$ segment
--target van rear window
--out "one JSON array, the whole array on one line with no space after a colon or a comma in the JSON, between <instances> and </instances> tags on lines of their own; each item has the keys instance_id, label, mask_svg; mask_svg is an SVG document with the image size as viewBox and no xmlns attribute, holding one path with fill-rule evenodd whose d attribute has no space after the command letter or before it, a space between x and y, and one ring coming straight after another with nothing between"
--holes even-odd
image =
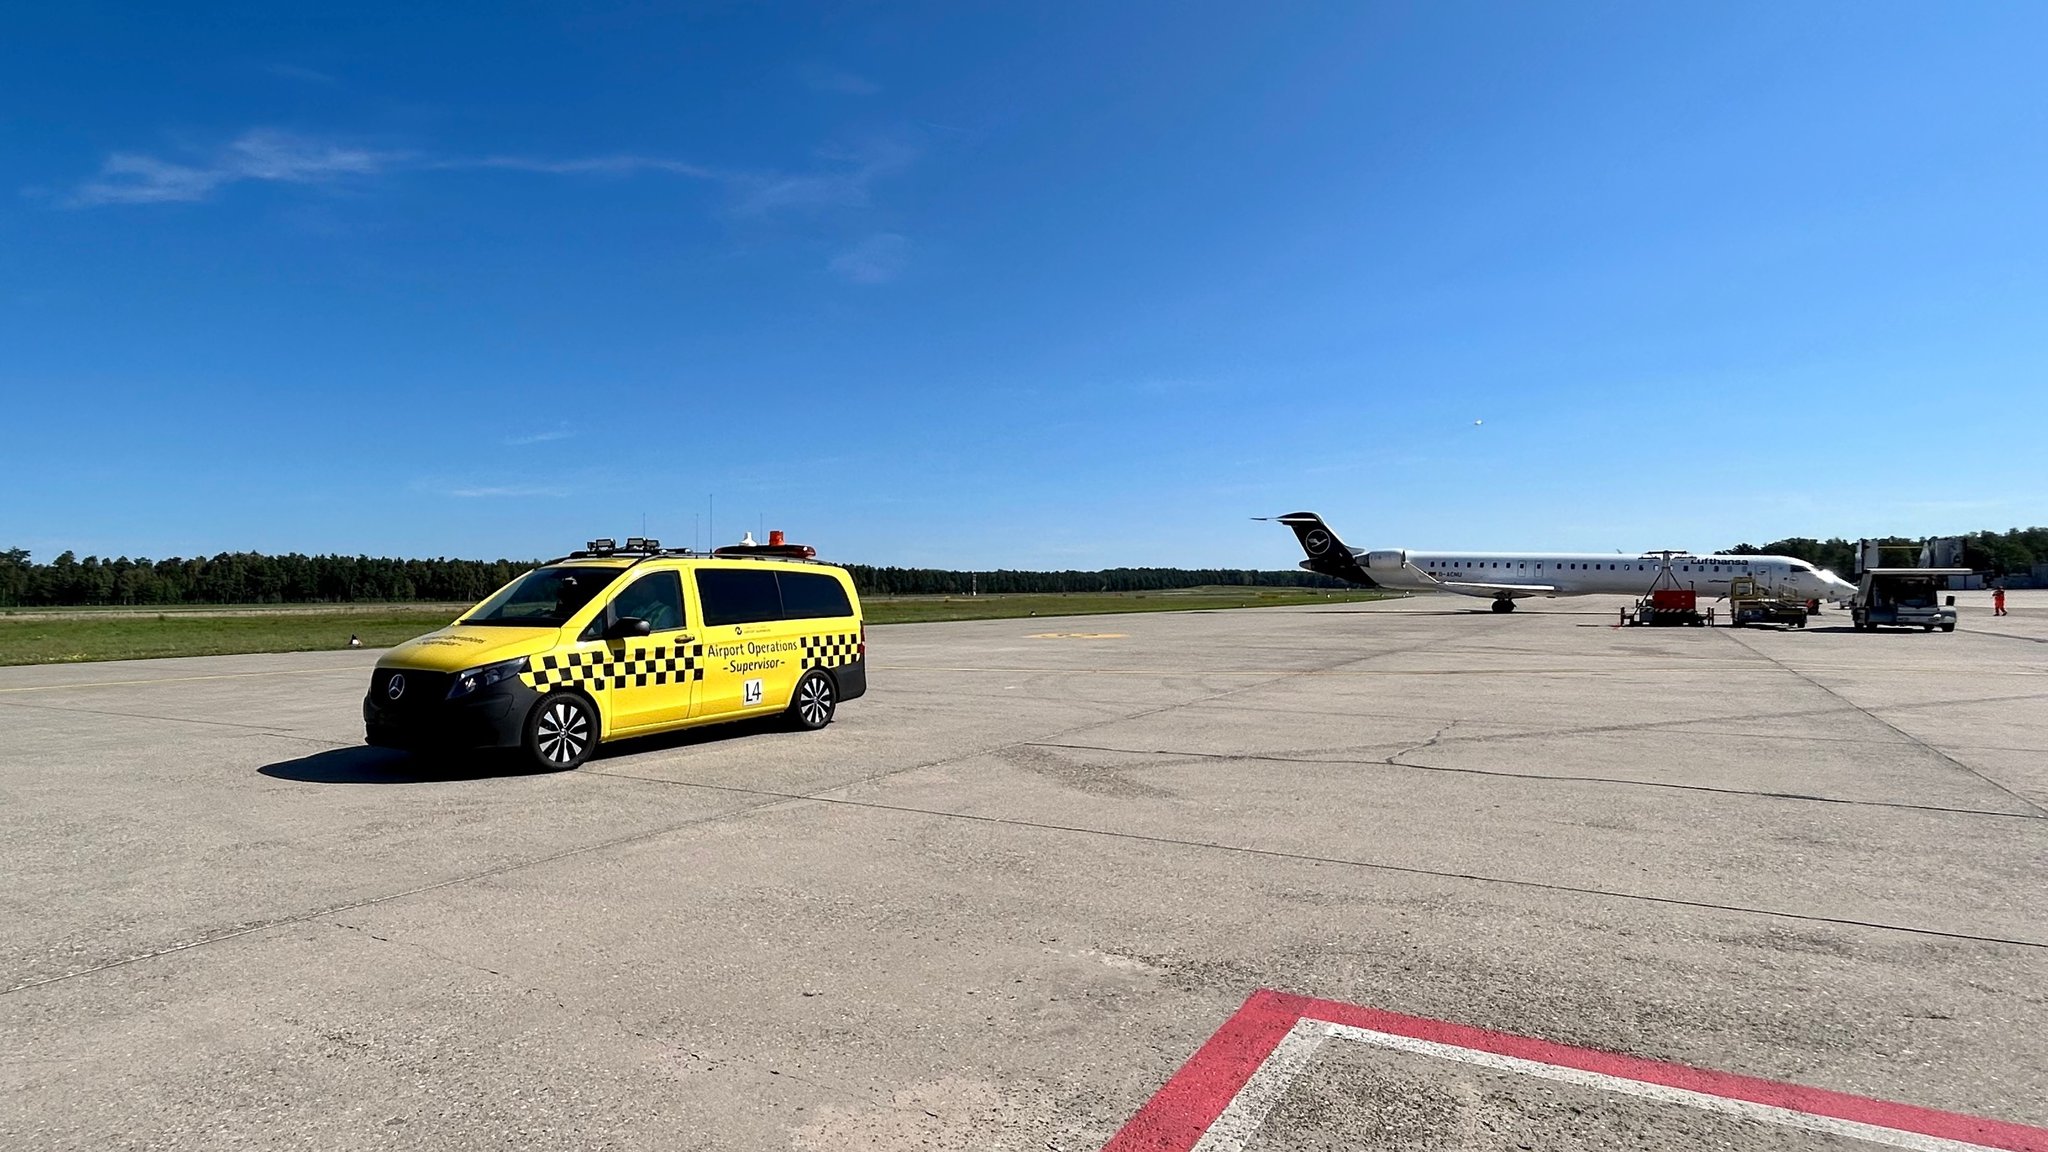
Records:
<instances>
[{"instance_id":1,"label":"van rear window","mask_svg":"<svg viewBox=\"0 0 2048 1152\"><path fill-rule=\"evenodd\" d=\"M702 607L703 623L708 626L774 621L782 618L782 606L775 573L764 569L707 569L698 569L695 576Z\"/></svg>"},{"instance_id":2,"label":"van rear window","mask_svg":"<svg viewBox=\"0 0 2048 1152\"><path fill-rule=\"evenodd\" d=\"M844 587L836 578L819 573L783 572L777 574L781 595L783 619L830 618L852 616L852 608Z\"/></svg>"}]
</instances>

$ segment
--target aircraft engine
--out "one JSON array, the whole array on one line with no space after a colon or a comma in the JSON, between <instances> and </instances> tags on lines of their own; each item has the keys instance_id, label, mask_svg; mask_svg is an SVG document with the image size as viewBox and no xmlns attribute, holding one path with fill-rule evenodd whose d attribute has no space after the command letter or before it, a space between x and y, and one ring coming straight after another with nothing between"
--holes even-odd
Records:
<instances>
[{"instance_id":1,"label":"aircraft engine","mask_svg":"<svg viewBox=\"0 0 2048 1152\"><path fill-rule=\"evenodd\" d=\"M1365 566L1369 571L1398 571L1406 565L1406 554L1404 550L1383 550L1368 552L1365 558Z\"/></svg>"}]
</instances>

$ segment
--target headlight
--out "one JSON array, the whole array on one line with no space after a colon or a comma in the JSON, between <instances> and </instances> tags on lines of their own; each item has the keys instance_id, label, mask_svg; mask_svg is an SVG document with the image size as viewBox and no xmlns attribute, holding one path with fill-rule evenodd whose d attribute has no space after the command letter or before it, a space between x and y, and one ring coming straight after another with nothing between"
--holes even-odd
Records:
<instances>
[{"instance_id":1,"label":"headlight","mask_svg":"<svg viewBox=\"0 0 2048 1152\"><path fill-rule=\"evenodd\" d=\"M517 676L529 668L529 660L526 656L470 669L457 674L448 692L447 699L453 700L468 696L482 689Z\"/></svg>"}]
</instances>

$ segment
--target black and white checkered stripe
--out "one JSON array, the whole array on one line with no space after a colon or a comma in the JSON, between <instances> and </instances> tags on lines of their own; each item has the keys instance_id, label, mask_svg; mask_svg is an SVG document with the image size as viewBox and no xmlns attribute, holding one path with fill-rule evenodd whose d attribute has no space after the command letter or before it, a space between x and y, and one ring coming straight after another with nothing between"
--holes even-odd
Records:
<instances>
[{"instance_id":1,"label":"black and white checkered stripe","mask_svg":"<svg viewBox=\"0 0 2048 1152\"><path fill-rule=\"evenodd\" d=\"M800 668L807 670L820 667L833 668L855 663L861 659L859 648L861 637L856 633L805 636L802 640L803 649Z\"/></svg>"},{"instance_id":2,"label":"black and white checkered stripe","mask_svg":"<svg viewBox=\"0 0 2048 1152\"><path fill-rule=\"evenodd\" d=\"M542 690L561 685L576 685L592 689L639 687L704 680L703 645L658 645L634 650L586 649L538 657L529 673L534 687Z\"/></svg>"}]
</instances>

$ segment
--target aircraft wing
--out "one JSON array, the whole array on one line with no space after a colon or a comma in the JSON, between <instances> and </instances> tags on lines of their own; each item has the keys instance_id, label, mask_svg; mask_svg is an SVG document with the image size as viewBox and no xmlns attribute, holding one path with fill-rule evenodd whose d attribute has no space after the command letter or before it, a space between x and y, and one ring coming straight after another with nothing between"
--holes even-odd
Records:
<instances>
[{"instance_id":1,"label":"aircraft wing","mask_svg":"<svg viewBox=\"0 0 2048 1152\"><path fill-rule=\"evenodd\" d=\"M1556 586L1518 583L1513 584L1455 581L1438 581L1438 586L1445 590L1478 597L1495 598L1505 594L1511 597L1543 595L1554 595L1557 591Z\"/></svg>"}]
</instances>

